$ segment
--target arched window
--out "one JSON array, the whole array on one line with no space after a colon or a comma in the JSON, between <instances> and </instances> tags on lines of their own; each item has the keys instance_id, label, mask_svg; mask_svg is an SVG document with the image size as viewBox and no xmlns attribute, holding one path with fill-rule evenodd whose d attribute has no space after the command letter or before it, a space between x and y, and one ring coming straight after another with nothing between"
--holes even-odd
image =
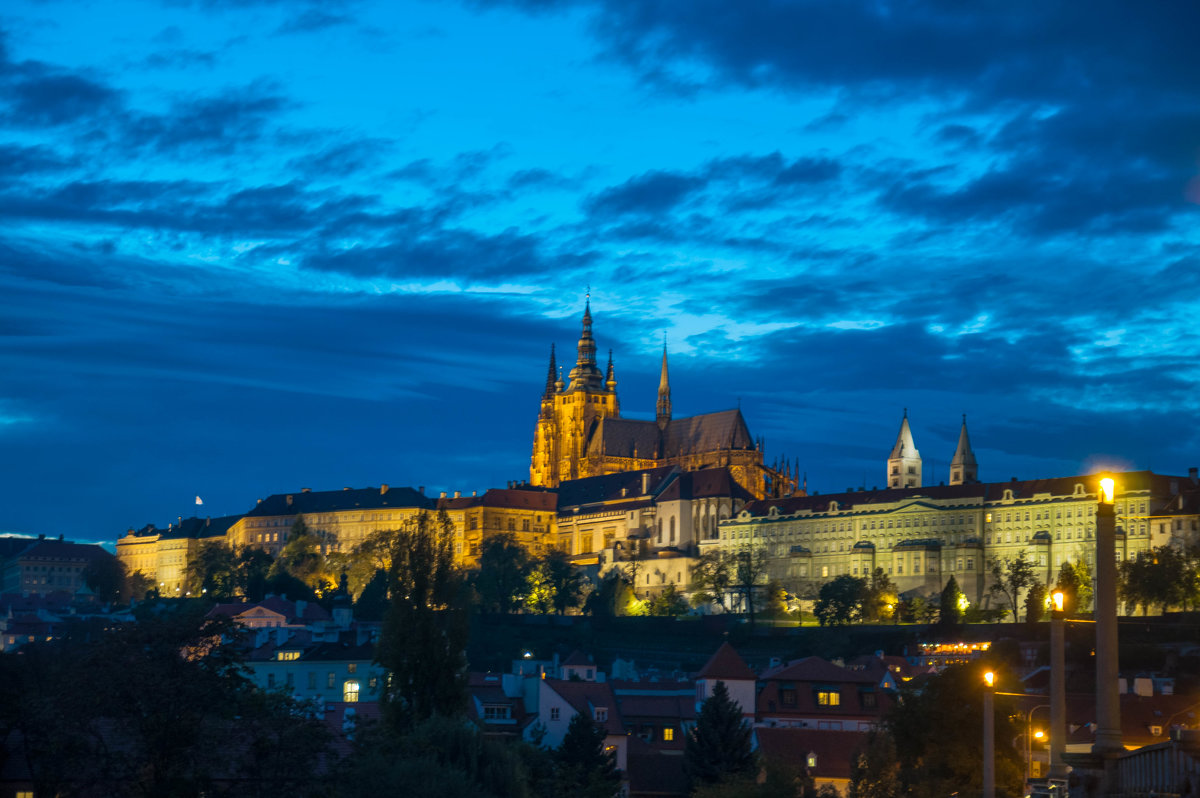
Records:
<instances>
[{"instance_id":1,"label":"arched window","mask_svg":"<svg viewBox=\"0 0 1200 798\"><path fill-rule=\"evenodd\" d=\"M343 686L343 701L347 703L356 703L359 699L360 685L358 681L354 680L347 680Z\"/></svg>"},{"instance_id":2,"label":"arched window","mask_svg":"<svg viewBox=\"0 0 1200 798\"><path fill-rule=\"evenodd\" d=\"M669 542L673 544L676 540L676 520L674 516L670 517L669 530Z\"/></svg>"}]
</instances>

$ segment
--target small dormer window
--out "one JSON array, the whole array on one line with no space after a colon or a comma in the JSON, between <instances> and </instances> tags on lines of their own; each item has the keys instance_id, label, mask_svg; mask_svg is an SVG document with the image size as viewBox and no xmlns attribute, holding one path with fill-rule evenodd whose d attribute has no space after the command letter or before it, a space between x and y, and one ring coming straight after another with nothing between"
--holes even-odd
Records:
<instances>
[{"instance_id":1,"label":"small dormer window","mask_svg":"<svg viewBox=\"0 0 1200 798\"><path fill-rule=\"evenodd\" d=\"M806 760L806 764L809 769L815 769L817 766L817 755L813 752L810 751L807 755Z\"/></svg>"},{"instance_id":2,"label":"small dormer window","mask_svg":"<svg viewBox=\"0 0 1200 798\"><path fill-rule=\"evenodd\" d=\"M599 723L606 722L608 718L607 707L596 707L594 710L594 720Z\"/></svg>"},{"instance_id":3,"label":"small dormer window","mask_svg":"<svg viewBox=\"0 0 1200 798\"><path fill-rule=\"evenodd\" d=\"M1162 735L1163 731L1162 726L1158 725L1151 725L1149 728L1151 735L1156 737Z\"/></svg>"}]
</instances>

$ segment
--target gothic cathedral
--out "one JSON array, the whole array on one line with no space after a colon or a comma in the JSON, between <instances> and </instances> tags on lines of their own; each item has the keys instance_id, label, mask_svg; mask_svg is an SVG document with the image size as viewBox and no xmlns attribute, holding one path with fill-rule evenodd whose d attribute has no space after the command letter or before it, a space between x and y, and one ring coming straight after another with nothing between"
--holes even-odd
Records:
<instances>
[{"instance_id":1,"label":"gothic cathedral","mask_svg":"<svg viewBox=\"0 0 1200 798\"><path fill-rule=\"evenodd\" d=\"M564 380L557 365L553 345L535 433L529 480L534 486L557 487L561 482L606 474L676 465L687 471L727 467L735 479L756 497L789 495L798 488L792 475L764 466L761 442L752 439L740 409L673 419L665 345L654 422L621 418L611 351L604 374L597 365L589 301L585 306L575 365Z\"/></svg>"}]
</instances>

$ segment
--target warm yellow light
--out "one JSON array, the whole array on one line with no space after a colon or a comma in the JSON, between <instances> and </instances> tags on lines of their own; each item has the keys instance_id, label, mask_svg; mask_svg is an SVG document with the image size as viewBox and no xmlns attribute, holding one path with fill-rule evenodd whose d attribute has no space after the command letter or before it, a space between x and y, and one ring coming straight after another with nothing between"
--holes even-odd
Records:
<instances>
[{"instance_id":1,"label":"warm yellow light","mask_svg":"<svg viewBox=\"0 0 1200 798\"><path fill-rule=\"evenodd\" d=\"M1043 739L1045 735L1043 730L1038 730L1033 733L1033 737L1038 740Z\"/></svg>"},{"instance_id":2,"label":"warm yellow light","mask_svg":"<svg viewBox=\"0 0 1200 798\"><path fill-rule=\"evenodd\" d=\"M1109 477L1106 477L1100 480L1100 484L1104 497L1103 502L1109 504L1113 503L1114 497L1115 483L1113 479Z\"/></svg>"},{"instance_id":3,"label":"warm yellow light","mask_svg":"<svg viewBox=\"0 0 1200 798\"><path fill-rule=\"evenodd\" d=\"M1064 593L1060 591L1055 591L1052 596L1055 607L1058 612L1062 612L1065 605L1065 598Z\"/></svg>"},{"instance_id":4,"label":"warm yellow light","mask_svg":"<svg viewBox=\"0 0 1200 798\"><path fill-rule=\"evenodd\" d=\"M984 680L988 687L992 687L994 684L994 680L995 676L993 672L989 671L984 673Z\"/></svg>"}]
</instances>

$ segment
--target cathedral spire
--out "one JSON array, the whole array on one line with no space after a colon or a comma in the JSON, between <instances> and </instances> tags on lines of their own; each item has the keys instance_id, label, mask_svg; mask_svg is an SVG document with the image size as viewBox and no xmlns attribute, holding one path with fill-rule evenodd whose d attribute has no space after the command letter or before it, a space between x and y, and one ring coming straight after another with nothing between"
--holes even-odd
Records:
<instances>
[{"instance_id":1,"label":"cathedral spire","mask_svg":"<svg viewBox=\"0 0 1200 798\"><path fill-rule=\"evenodd\" d=\"M607 389L611 391L615 390L616 384L613 360L612 355L612 351L610 348L608 358L605 381Z\"/></svg>"},{"instance_id":2,"label":"cathedral spire","mask_svg":"<svg viewBox=\"0 0 1200 798\"><path fill-rule=\"evenodd\" d=\"M978 468L976 459L970 444L966 422L966 417L964 413L957 447L951 463L949 484L954 485L972 483L978 481Z\"/></svg>"},{"instance_id":3,"label":"cathedral spire","mask_svg":"<svg viewBox=\"0 0 1200 798\"><path fill-rule=\"evenodd\" d=\"M603 389L603 375L596 364L596 345L592 332L592 317L590 313L590 291L585 304L585 310L582 320L582 328L577 347L577 360L575 368L569 374L569 390L583 389L588 390Z\"/></svg>"},{"instance_id":4,"label":"cathedral spire","mask_svg":"<svg viewBox=\"0 0 1200 798\"><path fill-rule=\"evenodd\" d=\"M545 389L543 396L545 398L550 398L555 392L555 386L557 378L557 369L554 344L552 343Z\"/></svg>"},{"instance_id":5,"label":"cathedral spire","mask_svg":"<svg viewBox=\"0 0 1200 798\"><path fill-rule=\"evenodd\" d=\"M921 487L921 458L914 442L905 408L904 414L899 432L888 461L888 488L902 488Z\"/></svg>"},{"instance_id":6,"label":"cathedral spire","mask_svg":"<svg viewBox=\"0 0 1200 798\"><path fill-rule=\"evenodd\" d=\"M656 419L659 427L664 428L670 422L672 410L668 372L667 348L664 340L660 380L658 392Z\"/></svg>"}]
</instances>

